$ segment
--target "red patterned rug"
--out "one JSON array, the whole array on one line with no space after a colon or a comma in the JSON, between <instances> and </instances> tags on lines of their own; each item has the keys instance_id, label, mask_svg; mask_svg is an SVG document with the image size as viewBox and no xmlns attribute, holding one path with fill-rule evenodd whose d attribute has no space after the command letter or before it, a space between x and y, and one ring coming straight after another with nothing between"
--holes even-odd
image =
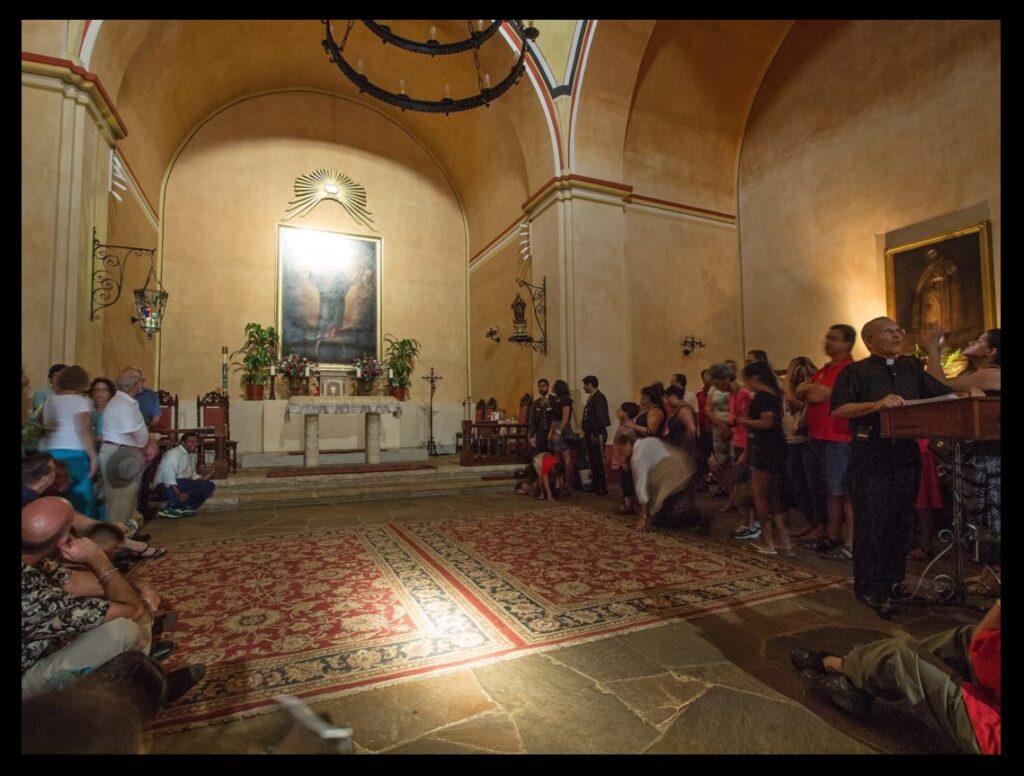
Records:
<instances>
[{"instance_id":1,"label":"red patterned rug","mask_svg":"<svg viewBox=\"0 0 1024 776\"><path fill-rule=\"evenodd\" d=\"M380 525L307 534L177 544L166 558L146 563L137 575L151 581L180 616L172 636L178 645L176 658L207 664L206 677L196 689L161 713L156 729L176 730L271 710L276 693L322 698L374 684L653 625L663 620L795 595L842 581L743 550L682 535L633 533L627 526L585 509L571 507L482 518Z\"/></svg>"}]
</instances>

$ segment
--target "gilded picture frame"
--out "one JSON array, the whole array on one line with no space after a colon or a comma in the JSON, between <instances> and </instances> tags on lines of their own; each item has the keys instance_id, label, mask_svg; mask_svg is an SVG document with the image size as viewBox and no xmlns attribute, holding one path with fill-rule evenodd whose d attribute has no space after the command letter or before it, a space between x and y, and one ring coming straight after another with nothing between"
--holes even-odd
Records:
<instances>
[{"instance_id":1,"label":"gilded picture frame","mask_svg":"<svg viewBox=\"0 0 1024 776\"><path fill-rule=\"evenodd\" d=\"M916 345L924 345L925 331L930 325L938 325L946 334L946 347L950 350L960 349L984 330L996 327L994 272L991 246L990 223L986 221L888 249L885 254L887 314L907 331L906 344L909 351Z\"/></svg>"},{"instance_id":2,"label":"gilded picture frame","mask_svg":"<svg viewBox=\"0 0 1024 776\"><path fill-rule=\"evenodd\" d=\"M380 298L382 255L380 238L362 236L306 227L278 224L278 263L277 318L282 357L298 354L318 362L322 367L350 370L353 359L367 354L380 358L382 346Z\"/></svg>"}]
</instances>

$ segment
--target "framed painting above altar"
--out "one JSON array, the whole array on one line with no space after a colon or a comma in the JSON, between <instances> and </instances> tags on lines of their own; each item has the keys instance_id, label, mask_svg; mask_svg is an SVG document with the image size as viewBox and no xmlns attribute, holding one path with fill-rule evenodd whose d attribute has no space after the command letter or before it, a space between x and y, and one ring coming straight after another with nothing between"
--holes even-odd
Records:
<instances>
[{"instance_id":1,"label":"framed painting above altar","mask_svg":"<svg viewBox=\"0 0 1024 776\"><path fill-rule=\"evenodd\" d=\"M281 338L282 357L297 354L317 361L323 366L344 366L360 355L381 356L380 312L381 239L357 236L310 228L278 225L278 265L277 320Z\"/></svg>"}]
</instances>

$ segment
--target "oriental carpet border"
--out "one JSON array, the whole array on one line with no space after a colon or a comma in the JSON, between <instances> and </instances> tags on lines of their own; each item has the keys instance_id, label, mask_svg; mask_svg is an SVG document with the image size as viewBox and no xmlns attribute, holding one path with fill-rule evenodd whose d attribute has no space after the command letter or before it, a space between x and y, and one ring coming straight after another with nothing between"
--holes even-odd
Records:
<instances>
[{"instance_id":1,"label":"oriental carpet border","mask_svg":"<svg viewBox=\"0 0 1024 776\"><path fill-rule=\"evenodd\" d=\"M146 563L133 574L152 582L180 617L170 637L179 643L173 662L204 662L208 673L194 690L164 710L152 728L156 734L206 726L276 710L275 695L285 693L317 701L389 684L580 643L734 607L745 607L843 584L848 581L685 533L634 534L623 522L578 506L477 517L464 517L174 544L168 557Z\"/></svg>"}]
</instances>

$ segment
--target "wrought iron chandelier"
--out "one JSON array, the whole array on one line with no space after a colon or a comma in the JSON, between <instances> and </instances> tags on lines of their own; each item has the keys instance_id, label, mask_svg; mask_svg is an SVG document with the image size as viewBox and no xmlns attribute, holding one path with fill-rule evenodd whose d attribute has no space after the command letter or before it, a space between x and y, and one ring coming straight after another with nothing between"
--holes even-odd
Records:
<instances>
[{"instance_id":1,"label":"wrought iron chandelier","mask_svg":"<svg viewBox=\"0 0 1024 776\"><path fill-rule=\"evenodd\" d=\"M515 85L523 74L528 41L536 40L539 33L529 22L524 25L522 20L467 21L467 37L448 43L437 41L437 27L431 25L427 40L422 42L397 34L387 25L371 20L346 20L341 40L336 42L331 20L323 20L326 37L322 44L330 59L360 91L403 110L448 114L488 105ZM406 93L404 77L398 79L398 93L381 86L381 75L375 75L376 82L366 73L363 59L356 59L353 67L351 37L357 21L383 43L411 53L431 57L470 53L473 60L471 74L475 72L475 82L468 96L452 97L450 82L432 85L439 99L428 99L423 96L414 97ZM490 73L481 63L481 48L501 29L505 24L518 49L511 69L503 79L492 85ZM417 74L424 72L421 65L414 68ZM422 96L423 88L418 85L415 91Z\"/></svg>"}]
</instances>

